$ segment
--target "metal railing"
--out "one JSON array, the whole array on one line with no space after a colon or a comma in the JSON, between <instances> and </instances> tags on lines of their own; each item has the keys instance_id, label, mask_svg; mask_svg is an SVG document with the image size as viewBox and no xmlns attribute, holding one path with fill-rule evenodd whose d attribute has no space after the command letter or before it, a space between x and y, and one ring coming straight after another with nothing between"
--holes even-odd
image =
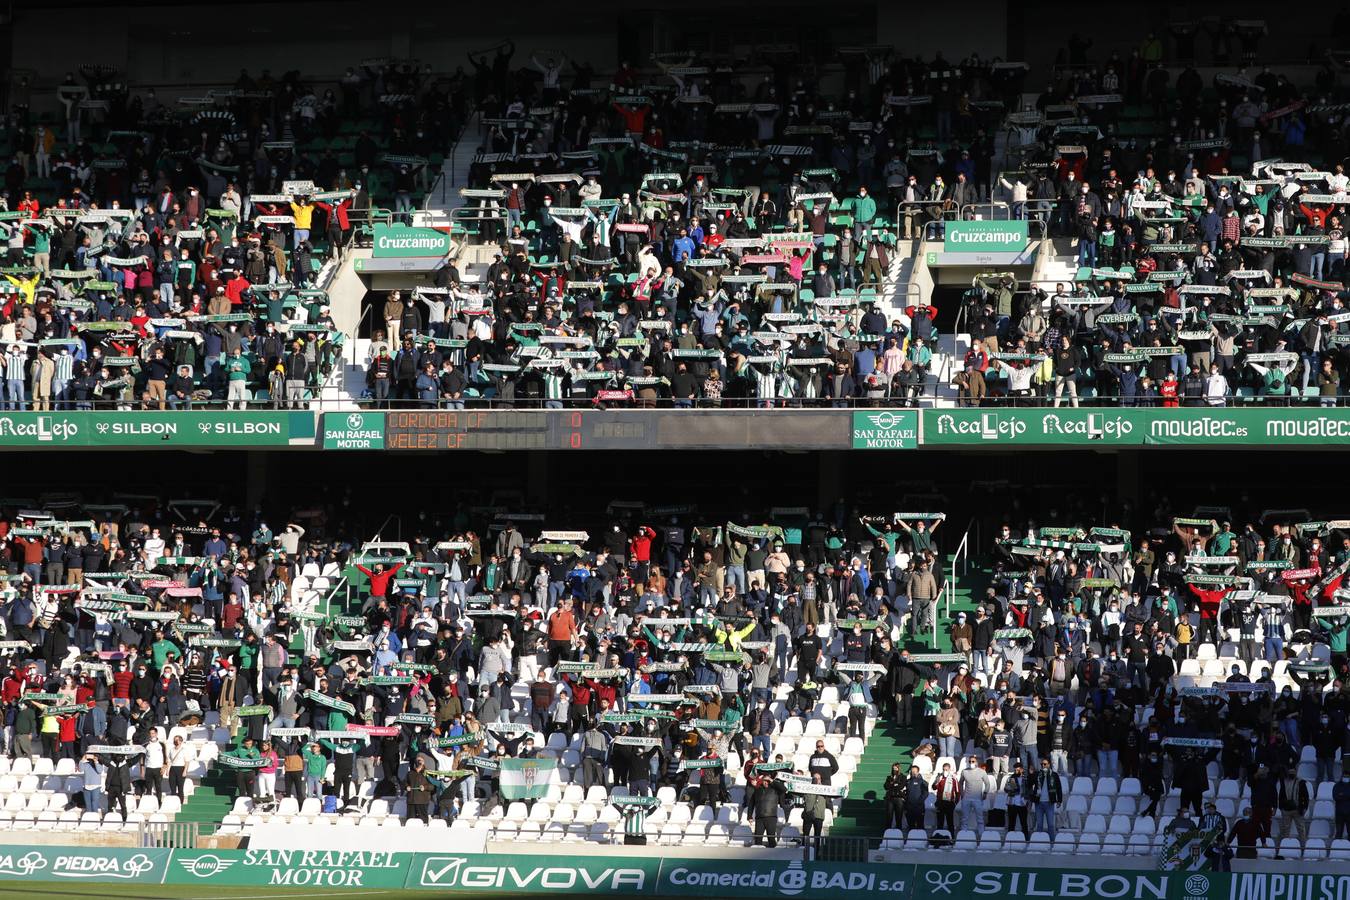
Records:
<instances>
[{"instance_id":1,"label":"metal railing","mask_svg":"<svg viewBox=\"0 0 1350 900\"><path fill-rule=\"evenodd\" d=\"M921 240L925 232L926 218L929 214L927 207L943 206L944 201L924 201L899 201L896 206L895 229L895 236L897 243L905 238L902 232L902 225L907 215L914 216L917 221L911 221L911 234L916 223L919 227L918 235ZM908 214L905 210L912 210Z\"/></svg>"},{"instance_id":2,"label":"metal railing","mask_svg":"<svg viewBox=\"0 0 1350 900\"><path fill-rule=\"evenodd\" d=\"M1008 202L992 201L966 204L959 209L959 218L963 220L1011 221L1012 217L1011 213L1012 207ZM988 216L977 215L980 210L988 210ZM997 215L1001 209L1004 215Z\"/></svg>"},{"instance_id":3,"label":"metal railing","mask_svg":"<svg viewBox=\"0 0 1350 900\"><path fill-rule=\"evenodd\" d=\"M813 836L805 835L801 838L804 862L867 862L871 851L880 849L881 843L880 838L860 837ZM882 802L879 798L876 803Z\"/></svg>"},{"instance_id":4,"label":"metal railing","mask_svg":"<svg viewBox=\"0 0 1350 900\"><path fill-rule=\"evenodd\" d=\"M200 835L200 823L172 821L174 822L143 822L139 830L139 846L143 848L178 849L195 849Z\"/></svg>"},{"instance_id":5,"label":"metal railing","mask_svg":"<svg viewBox=\"0 0 1350 900\"><path fill-rule=\"evenodd\" d=\"M334 600L340 592L344 593L347 599L350 599L351 586L346 576L344 575L332 585L327 593L323 596L322 601L323 607L322 612L327 616L331 616Z\"/></svg>"},{"instance_id":6,"label":"metal railing","mask_svg":"<svg viewBox=\"0 0 1350 900\"><path fill-rule=\"evenodd\" d=\"M449 148L445 152L444 156L449 168L444 166L432 183L423 201L422 210L445 209L450 196L447 191L448 187L458 181L456 153L460 144L474 123L481 118L481 111L475 109L471 111L468 117L455 136ZM439 193L438 205L432 206L432 198Z\"/></svg>"},{"instance_id":7,"label":"metal railing","mask_svg":"<svg viewBox=\"0 0 1350 900\"><path fill-rule=\"evenodd\" d=\"M972 529L977 527L976 521L973 517L968 524L956 549L953 553L950 576L948 583L949 589L946 607L946 614L950 617L950 604L954 597L958 578L968 574L969 568L969 543Z\"/></svg>"},{"instance_id":8,"label":"metal railing","mask_svg":"<svg viewBox=\"0 0 1350 900\"><path fill-rule=\"evenodd\" d=\"M756 397L695 398L687 402L670 397L644 398L638 396L613 398L569 397L554 401L535 396L466 398L460 401L425 401L409 398L376 399L365 394L351 397L316 397L293 404L283 399L255 399L236 401L238 409L228 409L225 397L197 400L161 410L154 406L143 408L141 400L88 402L54 401L48 411L24 404L22 411L46 412L159 413L168 416L190 411L257 412L293 410L317 412L359 411L470 410L535 411L601 409L612 410L682 410L692 414L722 410L791 411L795 409L854 409L1051 408L1055 406L1095 408L1163 407L1163 399L1155 394L1148 397L1098 393L1081 377L1076 404L1064 388L1057 404L1053 382L1033 385L1026 394L1008 394L1004 378L987 378L986 393L975 402L959 397L935 396L929 389L951 383L940 370L922 371L923 379L910 391L892 385L884 396L855 396L844 398L776 398L766 401ZM1350 407L1350 395L1320 397L1315 384L1304 390L1291 387L1289 394L1270 394L1245 384L1216 403L1204 398L1176 397L1179 408L1213 409L1255 406L1302 407ZM962 365L952 354L950 366ZM0 417L15 410L0 409Z\"/></svg>"}]
</instances>

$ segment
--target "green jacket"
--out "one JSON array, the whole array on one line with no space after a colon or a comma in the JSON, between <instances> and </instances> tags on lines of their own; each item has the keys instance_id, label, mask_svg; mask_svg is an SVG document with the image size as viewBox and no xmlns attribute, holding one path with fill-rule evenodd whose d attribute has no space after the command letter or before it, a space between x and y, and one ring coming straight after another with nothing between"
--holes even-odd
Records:
<instances>
[{"instance_id":1,"label":"green jacket","mask_svg":"<svg viewBox=\"0 0 1350 900\"><path fill-rule=\"evenodd\" d=\"M864 224L870 223L876 216L877 208L875 200L870 196L864 197L855 197L853 203L853 208L855 221Z\"/></svg>"},{"instance_id":2,"label":"green jacket","mask_svg":"<svg viewBox=\"0 0 1350 900\"><path fill-rule=\"evenodd\" d=\"M166 661L167 654L171 652L178 652L179 648L171 641L167 639L162 639L153 644L151 649L155 668L162 671Z\"/></svg>"},{"instance_id":3,"label":"green jacket","mask_svg":"<svg viewBox=\"0 0 1350 900\"><path fill-rule=\"evenodd\" d=\"M1343 617L1339 617L1326 622L1329 648L1332 653L1345 654L1347 645L1347 632L1350 628L1350 621Z\"/></svg>"},{"instance_id":4,"label":"green jacket","mask_svg":"<svg viewBox=\"0 0 1350 900\"><path fill-rule=\"evenodd\" d=\"M325 755L321 753L315 753L308 749L303 752L304 767L304 771L307 776L316 777L322 777L326 774L328 761Z\"/></svg>"},{"instance_id":5,"label":"green jacket","mask_svg":"<svg viewBox=\"0 0 1350 900\"><path fill-rule=\"evenodd\" d=\"M248 359L242 356L228 358L225 365L226 370L229 381L246 381L251 373L251 365Z\"/></svg>"}]
</instances>

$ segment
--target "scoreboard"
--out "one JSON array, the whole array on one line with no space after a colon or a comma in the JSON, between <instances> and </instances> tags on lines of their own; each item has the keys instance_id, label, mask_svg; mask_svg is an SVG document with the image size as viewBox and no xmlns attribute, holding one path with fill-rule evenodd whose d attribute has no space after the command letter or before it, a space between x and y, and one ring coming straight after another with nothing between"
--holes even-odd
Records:
<instances>
[{"instance_id":1,"label":"scoreboard","mask_svg":"<svg viewBox=\"0 0 1350 900\"><path fill-rule=\"evenodd\" d=\"M585 450L738 448L745 449L847 449L851 443L846 410L761 411L744 409L709 411L663 410L414 410L385 412L385 450Z\"/></svg>"},{"instance_id":2,"label":"scoreboard","mask_svg":"<svg viewBox=\"0 0 1350 900\"><path fill-rule=\"evenodd\" d=\"M584 412L572 412L559 415L544 415L538 412L445 410L393 411L386 414L385 449L428 450L520 450L580 449L582 445L581 423Z\"/></svg>"}]
</instances>

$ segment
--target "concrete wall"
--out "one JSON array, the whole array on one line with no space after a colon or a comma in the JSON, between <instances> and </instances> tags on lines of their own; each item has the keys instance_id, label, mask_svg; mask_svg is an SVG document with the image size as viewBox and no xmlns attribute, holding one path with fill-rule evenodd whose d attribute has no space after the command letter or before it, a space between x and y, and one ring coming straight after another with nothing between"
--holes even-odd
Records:
<instances>
[{"instance_id":1,"label":"concrete wall","mask_svg":"<svg viewBox=\"0 0 1350 900\"><path fill-rule=\"evenodd\" d=\"M930 60L939 48L949 62L958 62L973 51L986 59L993 57L1008 58L1008 14L1009 0L967 0L961 4L959 15L954 16L952 9L941 4L916 4L882 0L877 9L877 43L893 44L903 56L919 56Z\"/></svg>"},{"instance_id":2,"label":"concrete wall","mask_svg":"<svg viewBox=\"0 0 1350 900\"><path fill-rule=\"evenodd\" d=\"M230 83L244 67L255 76L266 67L276 76L293 68L316 78L336 78L349 66L369 57L413 57L444 73L461 66L473 72L464 54L483 50L511 36L517 43L516 64L525 63L533 50L560 48L605 70L616 65L616 27L613 14L572 10L564 20L554 15L550 6L535 0L513 4L509 15L481 16L481 5L441 4L414 12L402 6L396 15L383 16L376 5L340 1L328 3L242 4L226 7L217 3L176 7L85 6L68 14L79 16L83 33L98 35L98 40L82 43L79 50L53 58L52 47L70 44L64 14L48 9L17 9L15 17L14 67L38 71L42 82L53 83L83 63L105 63L118 67L132 84Z\"/></svg>"}]
</instances>

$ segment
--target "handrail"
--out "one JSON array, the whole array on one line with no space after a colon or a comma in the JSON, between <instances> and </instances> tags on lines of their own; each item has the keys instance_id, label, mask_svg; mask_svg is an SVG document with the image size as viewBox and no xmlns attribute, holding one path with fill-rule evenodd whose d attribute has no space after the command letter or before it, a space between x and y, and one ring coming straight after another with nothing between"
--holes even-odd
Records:
<instances>
[{"instance_id":1,"label":"handrail","mask_svg":"<svg viewBox=\"0 0 1350 900\"><path fill-rule=\"evenodd\" d=\"M964 204L959 211L959 218L963 220L976 220L974 211L983 208L987 208L990 214L987 220L994 221L1012 221L1011 205L1005 202L990 200L992 201ZM995 214L1001 208L1006 214L1001 218Z\"/></svg>"},{"instance_id":2,"label":"handrail","mask_svg":"<svg viewBox=\"0 0 1350 900\"><path fill-rule=\"evenodd\" d=\"M958 576L957 571L959 563L962 576L968 572L968 560L970 531L974 523L974 517L965 530L956 550L952 557L950 574L947 580L945 595L945 606L944 615L950 619L950 609L951 603L954 598ZM934 635L936 641L936 620L934 626Z\"/></svg>"},{"instance_id":3,"label":"handrail","mask_svg":"<svg viewBox=\"0 0 1350 900\"><path fill-rule=\"evenodd\" d=\"M348 578L343 574L338 581L334 583L328 593L323 599L323 603L324 607L323 612L326 616L332 616L333 601L339 591L347 589Z\"/></svg>"},{"instance_id":4,"label":"handrail","mask_svg":"<svg viewBox=\"0 0 1350 900\"><path fill-rule=\"evenodd\" d=\"M141 822L138 834L138 845L142 848L196 849L200 833L200 823L194 822L174 821L170 822Z\"/></svg>"},{"instance_id":5,"label":"handrail","mask_svg":"<svg viewBox=\"0 0 1350 900\"><path fill-rule=\"evenodd\" d=\"M449 163L448 176L447 180L447 169L443 167L437 175L423 199L421 210L425 211L444 208L446 201L446 181L453 183L456 179L456 163L455 156L457 148L474 119L480 115L479 111L474 109L457 132L452 142L443 154L445 161ZM432 207L432 198L439 191L440 195L439 206Z\"/></svg>"},{"instance_id":6,"label":"handrail","mask_svg":"<svg viewBox=\"0 0 1350 900\"><path fill-rule=\"evenodd\" d=\"M962 332L966 316L966 303L960 303L952 330L953 352L948 357L944 378L945 382L951 384L955 362L956 339Z\"/></svg>"}]
</instances>

